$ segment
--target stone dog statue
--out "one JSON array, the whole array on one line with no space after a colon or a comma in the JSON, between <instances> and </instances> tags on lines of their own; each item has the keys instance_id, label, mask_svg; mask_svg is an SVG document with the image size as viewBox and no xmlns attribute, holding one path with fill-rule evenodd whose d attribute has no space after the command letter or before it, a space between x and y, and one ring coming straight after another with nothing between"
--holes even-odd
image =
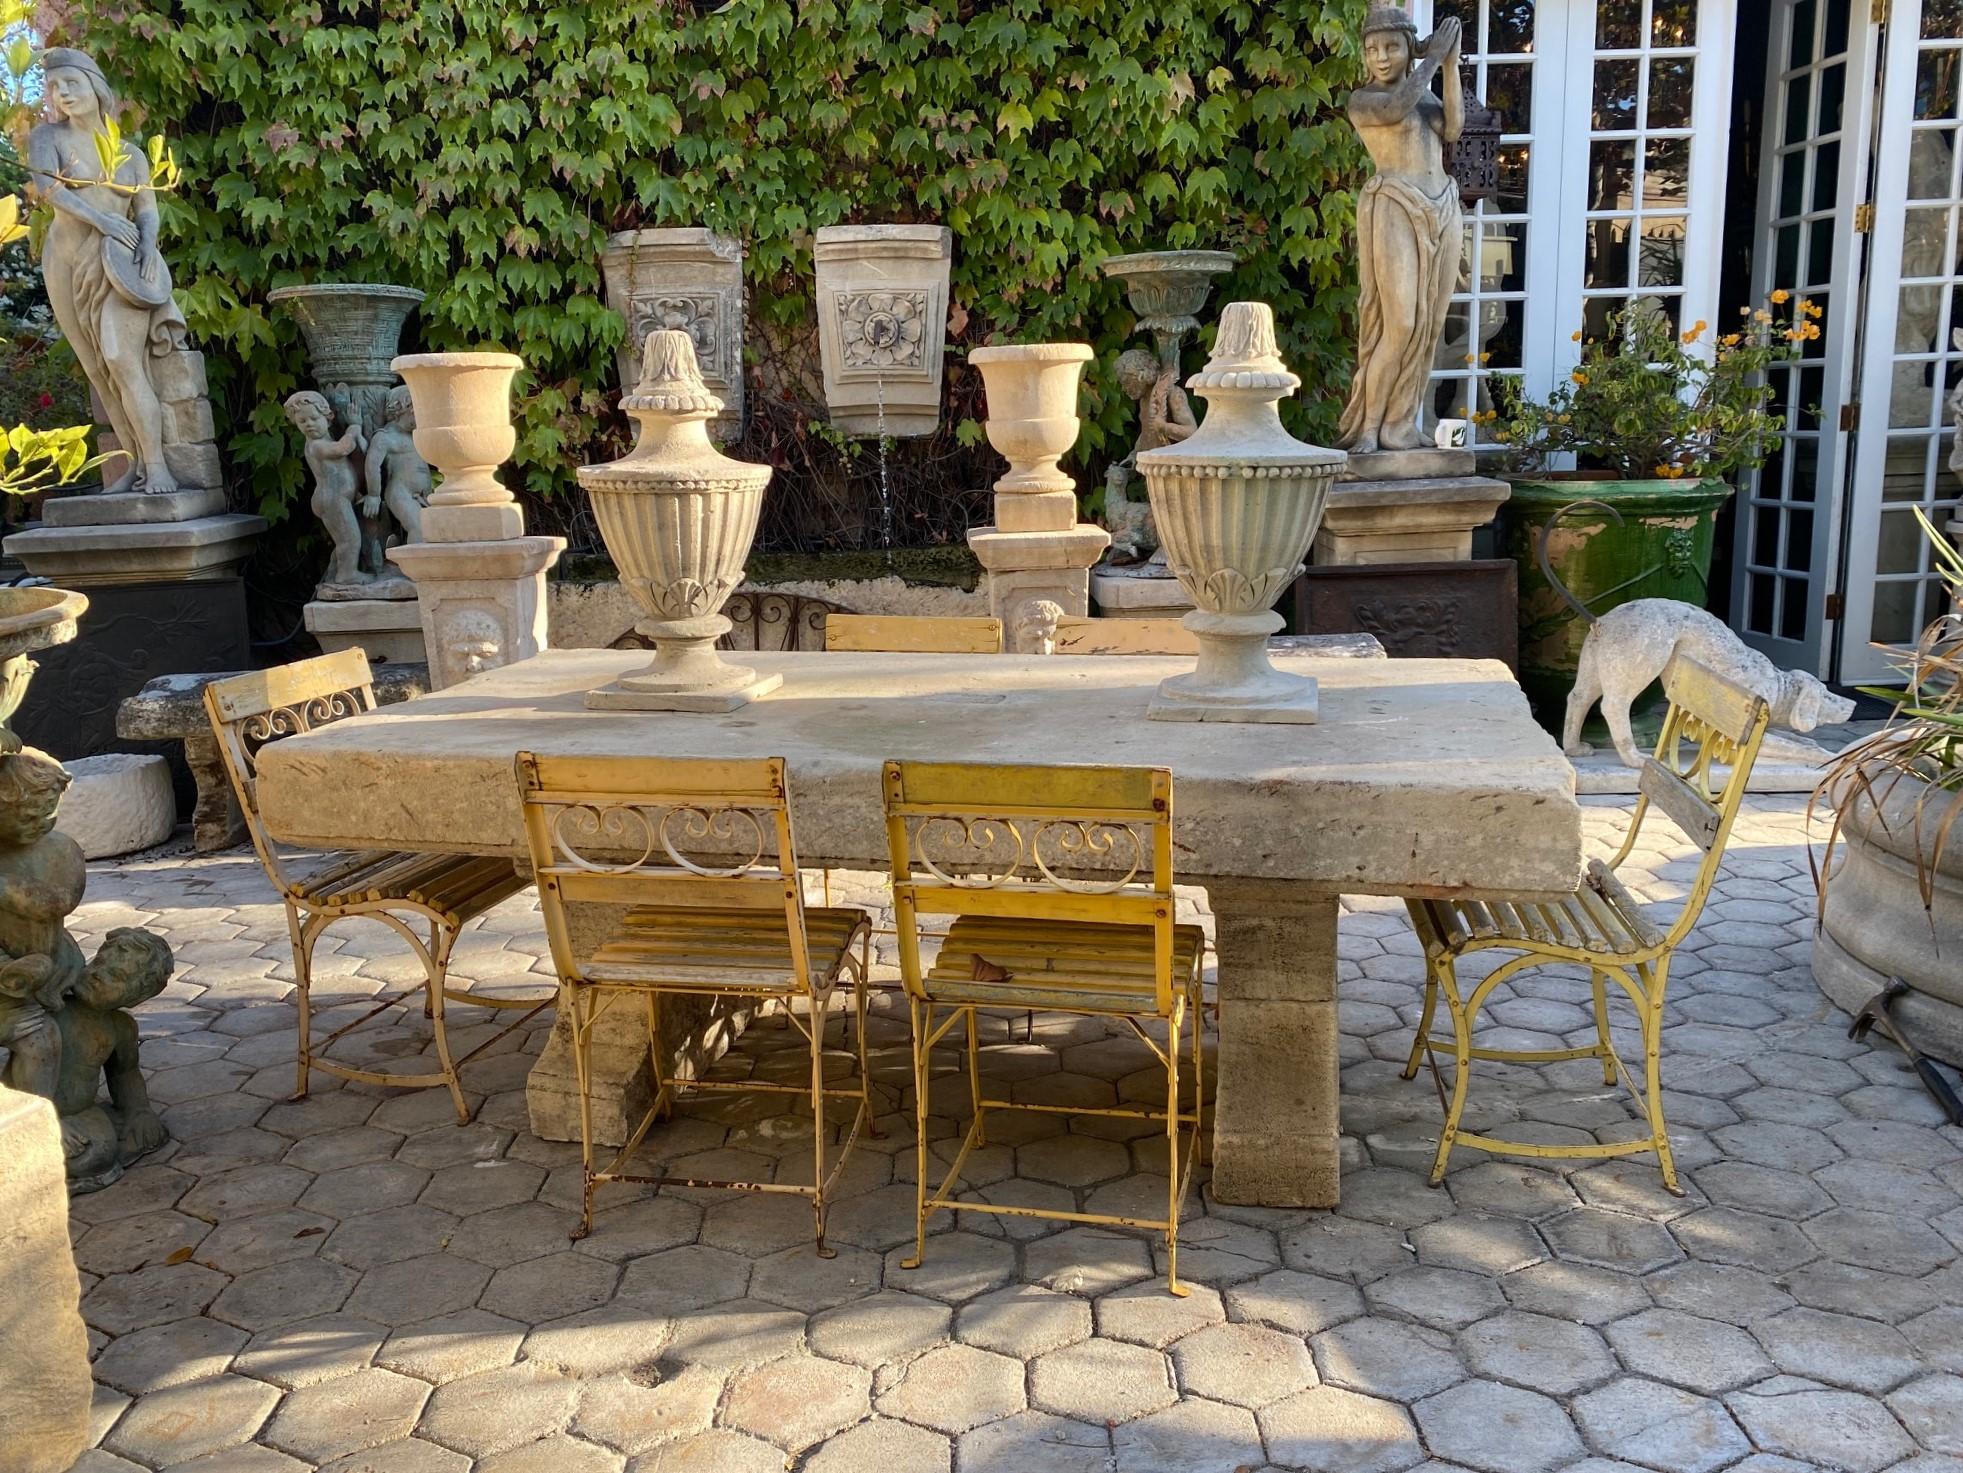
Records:
<instances>
[{"instance_id":1,"label":"stone dog statue","mask_svg":"<svg viewBox=\"0 0 1963 1473\"><path fill-rule=\"evenodd\" d=\"M1850 718L1855 702L1835 695L1809 673L1779 670L1763 655L1751 649L1717 617L1700 608L1674 599L1648 598L1625 603L1592 620L1580 655L1576 681L1567 701L1562 745L1569 756L1586 756L1593 749L1581 740L1581 728L1591 707L1599 700L1621 761L1630 768L1640 767L1643 755L1634 741L1630 715L1632 703L1664 670L1674 654L1683 653L1769 701L1773 723L1802 733Z\"/></svg>"},{"instance_id":2,"label":"stone dog statue","mask_svg":"<svg viewBox=\"0 0 1963 1473\"><path fill-rule=\"evenodd\" d=\"M137 1026L127 1009L161 992L170 978L174 958L164 938L136 927L111 930L92 961L86 961L63 923L82 898L86 876L81 851L72 838L53 829L58 805L70 779L60 765L40 751L26 749L0 757L0 1045L8 1054L0 1081L51 1100L59 1118L70 1190L80 1194L107 1186L121 1175L127 1163L167 1140L166 1128L150 1106L139 1067ZM106 1074L110 1103L97 1099Z\"/></svg>"}]
</instances>

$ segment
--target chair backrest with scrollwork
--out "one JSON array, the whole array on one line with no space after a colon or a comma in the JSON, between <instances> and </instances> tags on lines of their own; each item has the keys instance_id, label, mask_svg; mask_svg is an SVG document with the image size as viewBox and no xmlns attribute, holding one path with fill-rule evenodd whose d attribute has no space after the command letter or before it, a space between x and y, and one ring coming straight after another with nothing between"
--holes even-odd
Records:
<instances>
[{"instance_id":1,"label":"chair backrest with scrollwork","mask_svg":"<svg viewBox=\"0 0 1963 1473\"><path fill-rule=\"evenodd\" d=\"M917 924L920 915L1009 917L1042 922L1139 925L1154 929L1154 990L1158 1011L1168 1015L1173 1003L1172 778L1168 769L1004 765L888 761L884 770L885 805L902 975L909 992L924 996ZM1019 987L1041 986L1041 976L1019 976Z\"/></svg>"},{"instance_id":2,"label":"chair backrest with scrollwork","mask_svg":"<svg viewBox=\"0 0 1963 1473\"><path fill-rule=\"evenodd\" d=\"M1715 881L1732 826L1746 794L1751 773L1771 717L1767 701L1686 655L1673 656L1662 677L1669 704L1655 750L1643 763L1638 776L1638 799L1623 844L1608 865L1615 869L1633 850L1650 809L1659 809L1704 852L1698 874L1667 936L1673 946L1692 930Z\"/></svg>"},{"instance_id":3,"label":"chair backrest with scrollwork","mask_svg":"<svg viewBox=\"0 0 1963 1473\"><path fill-rule=\"evenodd\" d=\"M261 823L257 798L258 753L269 743L375 709L370 666L364 651L359 647L210 683L202 695L224 764L234 787L252 842L270 878L285 893L292 888L281 850Z\"/></svg>"},{"instance_id":4,"label":"chair backrest with scrollwork","mask_svg":"<svg viewBox=\"0 0 1963 1473\"><path fill-rule=\"evenodd\" d=\"M527 842L555 965L566 980L632 980L595 974L591 948L577 947L568 907L593 905L695 910L707 913L781 913L789 945L789 976L795 991L810 992L811 981L802 896L782 758L735 760L549 755L520 752L515 759ZM648 966L646 979L685 987L698 969L671 958Z\"/></svg>"}]
</instances>

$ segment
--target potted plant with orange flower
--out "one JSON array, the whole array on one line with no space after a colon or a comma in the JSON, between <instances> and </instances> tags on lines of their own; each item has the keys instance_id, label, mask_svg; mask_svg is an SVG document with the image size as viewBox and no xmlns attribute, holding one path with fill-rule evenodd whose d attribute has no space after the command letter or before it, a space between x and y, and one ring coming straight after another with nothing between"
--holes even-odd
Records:
<instances>
[{"instance_id":1,"label":"potted plant with orange flower","mask_svg":"<svg viewBox=\"0 0 1963 1473\"><path fill-rule=\"evenodd\" d=\"M1496 408L1480 417L1499 446L1512 493L1500 516L1501 547L1519 564L1520 680L1543 723L1557 728L1590 621L1615 606L1638 598L1663 596L1702 606L1706 599L1717 511L1734 490L1728 478L1763 464L1785 422L1773 409L1767 370L1819 335L1817 306L1778 290L1764 308L1742 310L1736 330L1712 338L1703 320L1679 332L1655 302L1644 298L1609 318L1603 336L1583 339L1580 363L1543 400L1526 397L1515 378L1496 382Z\"/></svg>"}]
</instances>

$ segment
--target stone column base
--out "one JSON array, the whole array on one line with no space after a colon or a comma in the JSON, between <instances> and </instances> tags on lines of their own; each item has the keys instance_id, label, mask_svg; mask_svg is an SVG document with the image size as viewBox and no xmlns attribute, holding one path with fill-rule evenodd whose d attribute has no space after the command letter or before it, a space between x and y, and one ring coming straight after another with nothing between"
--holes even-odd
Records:
<instances>
[{"instance_id":1,"label":"stone column base","mask_svg":"<svg viewBox=\"0 0 1963 1473\"><path fill-rule=\"evenodd\" d=\"M1177 618L1197 607L1176 577L1148 574L1139 567L1121 569L1099 568L1090 575L1090 596L1101 616L1116 618Z\"/></svg>"},{"instance_id":2,"label":"stone column base","mask_svg":"<svg viewBox=\"0 0 1963 1473\"><path fill-rule=\"evenodd\" d=\"M1319 566L1387 563L1465 561L1472 557L1472 531L1490 522L1511 493L1506 482L1474 474L1414 480L1340 481L1332 486L1314 543L1313 562Z\"/></svg>"},{"instance_id":3,"label":"stone column base","mask_svg":"<svg viewBox=\"0 0 1963 1473\"><path fill-rule=\"evenodd\" d=\"M1066 616L1087 617L1089 610L1089 570L1110 544L1109 534L1103 528L1082 524L1060 531L1004 532L990 525L969 531L968 543L988 573L987 586L990 614L1001 619L1010 635L1017 610L1027 601L1045 599L1058 603Z\"/></svg>"},{"instance_id":4,"label":"stone column base","mask_svg":"<svg viewBox=\"0 0 1963 1473\"><path fill-rule=\"evenodd\" d=\"M415 582L431 690L446 688L472 675L532 656L547 646L545 574L565 548L564 538L524 536L489 542L421 542L392 547L386 555Z\"/></svg>"},{"instance_id":5,"label":"stone column base","mask_svg":"<svg viewBox=\"0 0 1963 1473\"><path fill-rule=\"evenodd\" d=\"M1335 1207L1340 1182L1339 1039L1336 1000L1337 899L1288 882L1209 880L1206 885L1215 920L1218 961L1219 1041L1211 1194L1221 1202L1278 1207Z\"/></svg>"},{"instance_id":6,"label":"stone column base","mask_svg":"<svg viewBox=\"0 0 1963 1473\"><path fill-rule=\"evenodd\" d=\"M6 1466L15 1473L67 1473L89 1445L92 1386L87 1334L79 1312L80 1283L70 1244L67 1183L58 1122L52 1105L44 1099L0 1085L0 1203L5 1203L7 1250L0 1258L0 1426L5 1426Z\"/></svg>"},{"instance_id":7,"label":"stone column base","mask_svg":"<svg viewBox=\"0 0 1963 1473\"><path fill-rule=\"evenodd\" d=\"M85 587L102 584L218 579L230 576L268 524L255 515L227 514L172 521L101 525L39 526L6 537L3 551L19 559L30 573L66 587Z\"/></svg>"},{"instance_id":8,"label":"stone column base","mask_svg":"<svg viewBox=\"0 0 1963 1473\"><path fill-rule=\"evenodd\" d=\"M419 600L413 599L390 599L312 600L303 607L303 623L327 654L358 647L364 650L372 663L425 663L427 658Z\"/></svg>"}]
</instances>

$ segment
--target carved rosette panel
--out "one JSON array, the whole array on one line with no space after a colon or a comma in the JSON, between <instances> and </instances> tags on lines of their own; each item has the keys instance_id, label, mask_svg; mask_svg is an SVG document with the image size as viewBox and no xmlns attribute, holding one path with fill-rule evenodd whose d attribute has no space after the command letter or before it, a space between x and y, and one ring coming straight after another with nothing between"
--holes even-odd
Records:
<instances>
[{"instance_id":1,"label":"carved rosette panel","mask_svg":"<svg viewBox=\"0 0 1963 1473\"><path fill-rule=\"evenodd\" d=\"M637 296L631 299L629 317L631 339L636 359L648 334L660 330L687 331L694 347L701 376L709 386L721 392L731 384L731 354L735 341L731 315L737 306L735 291L704 290L684 292L662 292Z\"/></svg>"},{"instance_id":2,"label":"carved rosette panel","mask_svg":"<svg viewBox=\"0 0 1963 1473\"><path fill-rule=\"evenodd\" d=\"M1171 570L1201 609L1230 616L1267 611L1301 572L1327 496L1331 473L1243 464L1197 464L1163 468L1146 465L1157 529Z\"/></svg>"},{"instance_id":3,"label":"carved rosette panel","mask_svg":"<svg viewBox=\"0 0 1963 1473\"><path fill-rule=\"evenodd\" d=\"M929 326L933 321L929 291L922 289L838 292L832 299L839 332L843 365L847 371L882 376L911 372L927 375L926 340Z\"/></svg>"}]
</instances>

